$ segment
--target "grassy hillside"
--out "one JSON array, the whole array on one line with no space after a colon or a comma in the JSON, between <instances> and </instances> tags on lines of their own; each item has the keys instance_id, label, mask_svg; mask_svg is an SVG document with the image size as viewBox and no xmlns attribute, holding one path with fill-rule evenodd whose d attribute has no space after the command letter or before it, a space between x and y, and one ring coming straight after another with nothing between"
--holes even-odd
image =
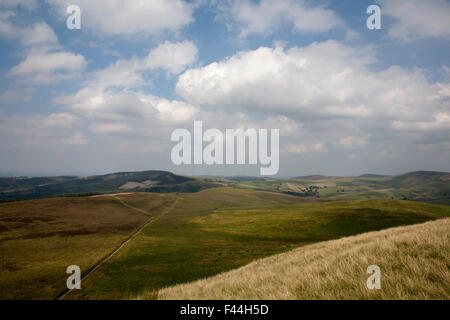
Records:
<instances>
[{"instance_id":1,"label":"grassy hillside","mask_svg":"<svg viewBox=\"0 0 450 320\"><path fill-rule=\"evenodd\" d=\"M448 264L450 260L450 219L446 219L412 226L395 228L302 247L286 253L259 260L243 267L211 278L168 288L159 291L158 298L163 299L446 299L450 299L450 273ZM369 276L366 272L368 265L379 265L381 272L381 290L367 290L366 281ZM140 299L153 298L153 293L141 295Z\"/></svg>"},{"instance_id":2,"label":"grassy hillside","mask_svg":"<svg viewBox=\"0 0 450 320\"><path fill-rule=\"evenodd\" d=\"M375 230L404 225L419 223L443 217L450 216L450 207L403 201L381 200L322 202L277 193L229 188L214 188L195 193L175 195L177 199L176 205L162 217L147 227L123 250L83 283L83 289L72 293L67 299L126 299L137 296L144 291L149 292L147 297L155 298L159 289L176 284L184 283L211 276L240 267L258 259L317 242L330 240ZM127 195L122 197L127 202Z\"/></svg>"},{"instance_id":3,"label":"grassy hillside","mask_svg":"<svg viewBox=\"0 0 450 320\"><path fill-rule=\"evenodd\" d=\"M206 179L200 179L181 176L169 172L161 171L144 171L142 172L123 172L104 175L85 177L66 177L18 178L0 178L0 201L6 201L36 198L54 196L78 196L129 191L160 192L195 192L217 185Z\"/></svg>"}]
</instances>

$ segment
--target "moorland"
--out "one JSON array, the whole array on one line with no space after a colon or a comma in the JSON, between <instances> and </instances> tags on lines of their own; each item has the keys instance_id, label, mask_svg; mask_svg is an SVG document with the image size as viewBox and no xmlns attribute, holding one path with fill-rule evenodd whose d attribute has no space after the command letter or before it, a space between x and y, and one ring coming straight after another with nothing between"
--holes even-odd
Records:
<instances>
[{"instance_id":1,"label":"moorland","mask_svg":"<svg viewBox=\"0 0 450 320\"><path fill-rule=\"evenodd\" d=\"M419 172L396 176L325 177L315 176L280 179L241 177L183 177L162 170L86 177L0 178L2 201L0 205L0 299L93 299L174 298L173 292L179 292L181 297L197 289L166 291L171 287L215 276L221 277L231 271L282 254L300 252L298 268L309 268L303 252L317 252L314 246L324 246L331 241L392 228L421 224L450 216L449 196L449 173ZM67 291L65 268L70 265L79 265L83 273L81 290ZM436 255L436 251L418 250L416 255L420 264L432 267L436 263L426 259L426 255ZM284 298L320 298L306 290L304 294L294 293ZM337 298L355 298L368 297L337 290ZM400 290L399 295L373 296L377 298L396 298L409 297ZM336 251L334 259L347 252L337 245L333 245ZM251 297L267 297L261 289L261 295L248 291ZM442 287L440 293L430 293L429 298L442 297ZM438 228L439 236L448 238L448 233ZM430 281L442 282L441 278L430 275ZM322 275L327 271L317 269L315 274ZM376 254L381 248L370 249ZM357 281L350 277L347 281Z\"/></svg>"}]
</instances>

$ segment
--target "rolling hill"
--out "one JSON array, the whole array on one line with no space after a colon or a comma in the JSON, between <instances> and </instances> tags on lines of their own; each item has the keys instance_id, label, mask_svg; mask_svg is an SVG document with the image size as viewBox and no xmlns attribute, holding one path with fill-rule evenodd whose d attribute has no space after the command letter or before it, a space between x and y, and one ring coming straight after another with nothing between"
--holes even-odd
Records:
<instances>
[{"instance_id":1,"label":"rolling hill","mask_svg":"<svg viewBox=\"0 0 450 320\"><path fill-rule=\"evenodd\" d=\"M311 245L295 249L289 252L258 260L238 269L210 278L159 290L158 299L241 299L245 300L262 299L432 299L450 299L450 273L447 265L450 260L450 220L449 218L417 225L389 229ZM366 287L367 269L369 265L378 265L381 271L381 290L370 290ZM146 299L145 293L139 298Z\"/></svg>"},{"instance_id":2,"label":"rolling hill","mask_svg":"<svg viewBox=\"0 0 450 320\"><path fill-rule=\"evenodd\" d=\"M141 172L122 172L110 174L85 177L78 177L64 176L50 177L28 178L24 177L14 178L0 178L0 201L5 201L29 199L54 196L80 196L96 194L126 192L134 191L147 192L167 193L174 192L196 192L217 185L208 179L194 178L177 175L170 172L162 171L143 171Z\"/></svg>"},{"instance_id":3,"label":"rolling hill","mask_svg":"<svg viewBox=\"0 0 450 320\"><path fill-rule=\"evenodd\" d=\"M302 197L312 197L330 200L376 199L391 199L408 200L433 203L450 204L450 173L442 172L419 171L400 175L388 176L366 174L358 177L331 177L318 175L299 177L288 179L280 179L252 180L248 179L244 182L232 184L236 187L285 193Z\"/></svg>"}]
</instances>

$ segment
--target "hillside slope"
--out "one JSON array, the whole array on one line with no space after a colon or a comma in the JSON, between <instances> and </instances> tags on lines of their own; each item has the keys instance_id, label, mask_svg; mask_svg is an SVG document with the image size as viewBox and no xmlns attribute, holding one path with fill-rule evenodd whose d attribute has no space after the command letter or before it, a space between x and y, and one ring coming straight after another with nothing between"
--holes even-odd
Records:
<instances>
[{"instance_id":1,"label":"hillside slope","mask_svg":"<svg viewBox=\"0 0 450 320\"><path fill-rule=\"evenodd\" d=\"M206 279L160 290L158 299L450 299L450 274L449 270L450 252L450 218L417 225L394 228L315 244L299 248L289 252L258 260L243 267ZM366 286L368 276L366 272L368 265L378 265L381 269L381 290L368 290ZM144 294L141 298L146 299Z\"/></svg>"}]
</instances>

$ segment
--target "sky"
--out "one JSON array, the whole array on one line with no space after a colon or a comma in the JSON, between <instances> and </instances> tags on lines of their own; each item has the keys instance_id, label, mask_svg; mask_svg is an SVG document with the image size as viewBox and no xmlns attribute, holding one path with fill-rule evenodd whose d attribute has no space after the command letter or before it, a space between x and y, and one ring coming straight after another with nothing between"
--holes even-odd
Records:
<instances>
[{"instance_id":1,"label":"sky","mask_svg":"<svg viewBox=\"0 0 450 320\"><path fill-rule=\"evenodd\" d=\"M175 165L171 160L172 132L180 127L193 131L194 121L203 121L203 128L232 129L280 129L280 160L278 176L285 177L315 174L347 176L367 173L396 174L419 170L450 171L450 1L446 0L371 0L310 1L306 0L233 0L227 1L183 0L0 0L0 176L89 175L115 172L159 169L189 175L260 175L259 165ZM369 30L366 24L368 7L374 3L381 8L381 29ZM66 23L69 5L77 5L81 10L81 29L68 29Z\"/></svg>"}]
</instances>

